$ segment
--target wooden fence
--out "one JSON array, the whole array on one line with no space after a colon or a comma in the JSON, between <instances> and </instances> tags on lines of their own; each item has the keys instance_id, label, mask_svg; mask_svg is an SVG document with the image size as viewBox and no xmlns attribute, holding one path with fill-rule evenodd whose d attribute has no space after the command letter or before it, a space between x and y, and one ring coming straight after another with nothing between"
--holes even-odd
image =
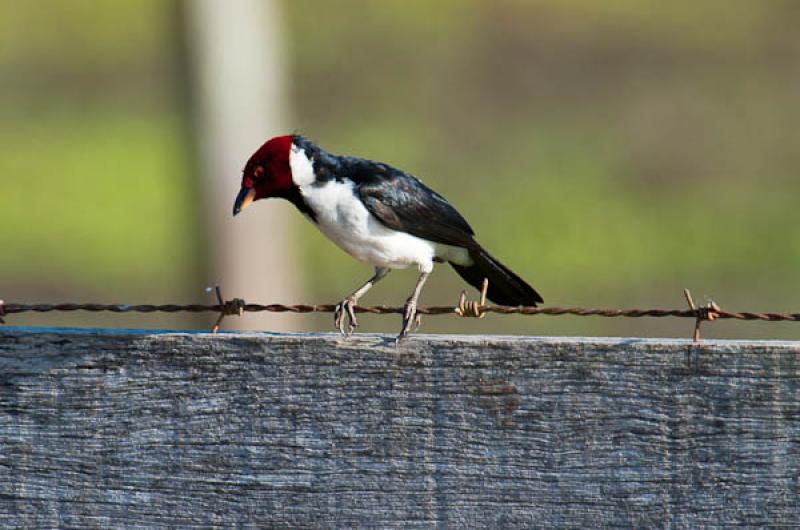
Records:
<instances>
[{"instance_id":1,"label":"wooden fence","mask_svg":"<svg viewBox=\"0 0 800 530\"><path fill-rule=\"evenodd\" d=\"M0 528L81 527L215 527L304 528L333 527L542 528L791 526L800 523L800 342L766 342L661 340L418 335L396 347L389 337L251 333L214 335L136 331L0 328Z\"/></svg>"}]
</instances>

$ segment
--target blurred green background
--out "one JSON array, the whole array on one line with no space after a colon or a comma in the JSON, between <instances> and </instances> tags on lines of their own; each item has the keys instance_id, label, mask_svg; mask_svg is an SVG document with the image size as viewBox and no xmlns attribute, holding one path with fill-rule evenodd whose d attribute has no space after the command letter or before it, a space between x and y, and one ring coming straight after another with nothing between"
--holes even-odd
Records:
<instances>
[{"instance_id":1,"label":"blurred green background","mask_svg":"<svg viewBox=\"0 0 800 530\"><path fill-rule=\"evenodd\" d=\"M381 160L415 173L464 212L484 246L531 282L550 304L613 307L684 307L682 288L689 287L700 303L710 298L730 310L798 311L800 152L800 3L793 0L671 2L564 0L310 1L281 2L288 58L290 125L330 150ZM202 289L210 283L193 160L191 107L187 103L185 42L180 2L156 0L0 2L0 296L7 301L196 302L208 300ZM691 320L490 316L479 321L434 316L423 320L423 332L662 336L690 336ZM262 302L335 302L367 278L372 269L349 258L296 214L296 230L307 299ZM9 323L173 327L206 325L208 317L74 314L12 316ZM799 325L719 322L704 325L703 337L799 338ZM463 285L449 267L440 266L422 296L423 305L454 303ZM394 273L361 302L401 304L412 288L416 271ZM400 318L362 316L362 330L398 331ZM329 330L331 316L297 316L299 329ZM220 199L228 206L237 190Z\"/></svg>"}]
</instances>

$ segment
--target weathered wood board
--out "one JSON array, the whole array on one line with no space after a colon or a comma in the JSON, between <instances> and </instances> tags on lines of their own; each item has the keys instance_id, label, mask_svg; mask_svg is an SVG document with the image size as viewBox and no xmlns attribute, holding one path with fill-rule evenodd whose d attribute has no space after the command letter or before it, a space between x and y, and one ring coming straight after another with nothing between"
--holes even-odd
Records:
<instances>
[{"instance_id":1,"label":"weathered wood board","mask_svg":"<svg viewBox=\"0 0 800 530\"><path fill-rule=\"evenodd\" d=\"M709 341L695 347L683 340L596 339L418 335L397 347L389 337L251 333L217 335L130 331L0 328L0 528L212 527L311 528L323 527L518 528L592 527L687 528L800 524L800 343Z\"/></svg>"}]
</instances>

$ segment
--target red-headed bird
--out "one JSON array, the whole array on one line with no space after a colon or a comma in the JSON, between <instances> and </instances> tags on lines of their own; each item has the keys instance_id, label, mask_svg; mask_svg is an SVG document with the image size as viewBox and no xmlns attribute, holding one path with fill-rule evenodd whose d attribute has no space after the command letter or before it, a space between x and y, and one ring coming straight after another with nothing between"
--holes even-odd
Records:
<instances>
[{"instance_id":1,"label":"red-headed bird","mask_svg":"<svg viewBox=\"0 0 800 530\"><path fill-rule=\"evenodd\" d=\"M344 334L346 317L350 334L357 325L354 307L361 296L392 270L416 265L421 274L413 291L406 303L399 340L408 334L415 320L418 297L436 262L448 262L465 281L480 290L485 277L489 281L487 297L499 305L532 306L543 301L539 294L521 278L487 253L474 238L474 231L453 206L414 176L385 164L355 157L335 155L327 152L299 134L271 138L248 159L244 169L241 188L233 208L233 216L256 200L275 197L288 200L330 239L351 256L375 266L374 276L336 306L335 325Z\"/></svg>"}]
</instances>

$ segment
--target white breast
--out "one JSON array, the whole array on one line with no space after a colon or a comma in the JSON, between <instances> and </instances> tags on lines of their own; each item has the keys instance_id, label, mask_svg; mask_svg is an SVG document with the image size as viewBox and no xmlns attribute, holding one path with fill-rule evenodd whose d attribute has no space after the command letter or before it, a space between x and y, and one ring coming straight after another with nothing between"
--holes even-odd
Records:
<instances>
[{"instance_id":1,"label":"white breast","mask_svg":"<svg viewBox=\"0 0 800 530\"><path fill-rule=\"evenodd\" d=\"M416 265L421 272L430 272L433 268L433 260L435 256L459 262L469 259L464 249L441 245L387 227L371 214L357 196L352 182L339 182L334 180L317 184L313 171L313 166L303 150L293 146L290 156L290 163L293 179L307 204L315 212L317 225L322 233L355 258L376 266L395 269Z\"/></svg>"},{"instance_id":2,"label":"white breast","mask_svg":"<svg viewBox=\"0 0 800 530\"><path fill-rule=\"evenodd\" d=\"M403 268L416 264L422 272L430 272L433 267L433 259L436 249L436 244L417 237L385 227L369 212L354 192L354 184L332 181L324 184L300 187L301 193L309 206L316 214L317 225L322 232L344 250L357 259L364 261L376 266L391 268Z\"/></svg>"}]
</instances>

